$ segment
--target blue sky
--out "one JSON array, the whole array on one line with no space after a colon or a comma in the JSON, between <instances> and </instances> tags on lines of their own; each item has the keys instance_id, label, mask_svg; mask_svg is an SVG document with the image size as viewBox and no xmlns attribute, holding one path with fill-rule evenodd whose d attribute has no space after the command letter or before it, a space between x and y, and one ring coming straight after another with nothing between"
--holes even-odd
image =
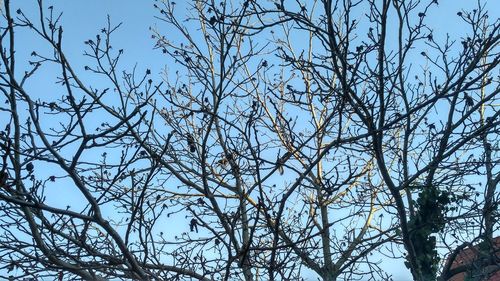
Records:
<instances>
[{"instance_id":1,"label":"blue sky","mask_svg":"<svg viewBox=\"0 0 500 281\"><path fill-rule=\"evenodd\" d=\"M152 50L155 42L151 37L150 27L157 26L159 30L164 32L165 36L170 36L169 32L162 23L154 18L157 13L152 6L154 1L138 0L80 0L60 1L46 1L47 6L54 5L56 11L63 12L62 24L64 28L65 41L63 47L70 61L81 68L83 74L83 67L90 61L82 56L85 46L84 41L94 37L106 24L106 18L109 14L113 24L123 23L113 38L113 45L117 49L125 49L123 60L120 68L130 70L136 63L138 68L144 70L149 67L157 78L163 67L172 65L172 61L158 50ZM429 23L434 29L434 35L436 39L443 39L448 32L453 37L460 36L462 30L456 19L456 14L461 8L470 9L477 1L463 0L441 0L438 8L434 8L429 14ZM57 91L55 86L47 83L53 75L50 68L29 85L43 99L53 91ZM27 46L33 45L39 50L38 42L21 34L22 41L18 44L20 57L28 58L32 50ZM401 263L395 269L393 263L387 270L394 273L395 280L409 280L409 272ZM490 18L494 19L499 17L500 10L494 0L486 4L490 12ZM35 1L23 0L22 9L28 14L36 13L33 9ZM182 13L186 2L179 0L177 10ZM78 201L78 194L66 194L73 200ZM180 227L188 228L187 224L183 222Z\"/></svg>"}]
</instances>

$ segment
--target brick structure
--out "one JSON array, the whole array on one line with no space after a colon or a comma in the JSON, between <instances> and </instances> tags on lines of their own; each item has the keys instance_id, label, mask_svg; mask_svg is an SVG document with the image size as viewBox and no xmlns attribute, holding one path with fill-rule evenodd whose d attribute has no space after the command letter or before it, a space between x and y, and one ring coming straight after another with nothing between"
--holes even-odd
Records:
<instances>
[{"instance_id":1,"label":"brick structure","mask_svg":"<svg viewBox=\"0 0 500 281\"><path fill-rule=\"evenodd\" d=\"M500 258L500 236L493 239L493 244L495 247L497 260L497 264L484 267L485 268L479 268L479 276L468 276L469 272L462 272L454 275L447 281L462 281L466 280L483 281L500 281L500 268L499 270L500 263L498 263L498 258ZM450 269L452 271L462 266L472 264L479 261L477 261L479 252L478 245L472 247L468 247L462 250L455 258L452 262ZM447 264L449 264L451 260L447 260Z\"/></svg>"}]
</instances>

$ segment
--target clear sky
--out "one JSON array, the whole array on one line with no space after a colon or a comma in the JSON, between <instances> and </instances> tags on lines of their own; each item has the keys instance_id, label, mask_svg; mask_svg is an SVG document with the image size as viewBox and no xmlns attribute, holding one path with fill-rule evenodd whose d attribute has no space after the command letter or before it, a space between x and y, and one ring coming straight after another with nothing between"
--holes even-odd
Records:
<instances>
[{"instance_id":1,"label":"clear sky","mask_svg":"<svg viewBox=\"0 0 500 281\"><path fill-rule=\"evenodd\" d=\"M113 47L126 50L120 67L130 70L135 64L140 69L150 68L155 76L160 74L162 68L173 63L159 50L152 50L155 42L151 37L150 27L157 26L168 38L169 32L161 22L154 18L158 13L153 7L153 1L143 0L59 0L57 1L46 1L47 6L54 5L56 11L64 12L62 19L65 39L63 47L70 61L82 68L89 61L81 55L85 46L84 41L94 37L106 24L106 17L110 14L111 21L116 24L123 22L122 26L113 38ZM440 0L440 5L432 10L428 15L430 26L434 28L434 38L441 39L448 33L453 37L460 36L462 31L456 19L456 13L463 8L469 9L477 2L470 0ZM31 83L30 87L43 90L37 91L41 96L50 95L51 87L43 77L53 77L49 70L44 75ZM36 48L38 43L30 38L20 34L24 40L19 45L19 54L21 58L29 59L29 55L32 51L29 47L34 44ZM401 262L398 266L388 265L388 271L393 272L395 280L410 280L410 276L408 271ZM28 14L35 14L35 0L13 1L15 6L21 4L21 8ZM486 4L490 12L490 18L494 19L500 16L500 3L493 0ZM181 13L186 5L185 1L179 0L177 10ZM65 194L70 198L77 199L79 195L73 194ZM188 225L184 222L179 226L188 229Z\"/></svg>"}]
</instances>

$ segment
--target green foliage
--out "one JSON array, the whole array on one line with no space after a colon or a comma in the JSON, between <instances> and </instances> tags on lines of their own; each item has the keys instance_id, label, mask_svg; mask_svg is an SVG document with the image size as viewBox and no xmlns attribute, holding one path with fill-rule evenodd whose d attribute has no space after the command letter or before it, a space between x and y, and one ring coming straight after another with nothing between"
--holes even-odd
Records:
<instances>
[{"instance_id":1,"label":"green foliage","mask_svg":"<svg viewBox=\"0 0 500 281\"><path fill-rule=\"evenodd\" d=\"M436 249L436 238L430 235L443 230L445 223L445 213L447 206L451 201L451 197L449 193L445 191L441 191L436 186L432 186L423 187L415 205L416 209L415 216L411 218L409 222L410 236L416 255L417 267L414 271L419 272L425 280L434 280L438 269L439 258Z\"/></svg>"}]
</instances>

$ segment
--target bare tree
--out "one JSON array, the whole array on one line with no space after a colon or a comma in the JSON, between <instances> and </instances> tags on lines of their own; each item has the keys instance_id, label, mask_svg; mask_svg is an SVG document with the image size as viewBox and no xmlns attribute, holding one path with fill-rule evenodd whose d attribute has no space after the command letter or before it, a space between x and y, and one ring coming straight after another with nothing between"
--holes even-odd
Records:
<instances>
[{"instance_id":1,"label":"bare tree","mask_svg":"<svg viewBox=\"0 0 500 281\"><path fill-rule=\"evenodd\" d=\"M112 48L111 38L120 28L109 21L96 37L85 41L88 64L80 70L65 53L64 32L57 9L37 1L38 18L32 19L5 0L3 14L5 21L0 28L2 112L0 195L1 204L0 267L18 277L100 280L301 280L313 275L323 280L391 280L380 260L403 260L415 280L445 280L461 272L475 272L477 265L499 266L493 242L498 229L498 131L500 122L498 105L499 21L488 17L488 8L479 2L475 10L458 12L456 21L464 26L463 38L453 38L427 25L428 15L439 8L437 1L234 1L190 0L188 11L180 10L173 1L154 1L159 25L152 31L156 55L164 55L170 64L158 77L157 70L122 67L123 49ZM480 262L456 270L443 258L479 241L482 245ZM57 66L54 79L63 95L40 96L30 85L45 69ZM18 60L17 33L27 32L45 43L32 53L29 63ZM73 199L62 202L54 188L63 188Z\"/></svg>"},{"instance_id":2,"label":"bare tree","mask_svg":"<svg viewBox=\"0 0 500 281\"><path fill-rule=\"evenodd\" d=\"M305 4L287 4L283 0L270 9L257 5L253 14L261 20L262 28L269 28L286 22L319 42L308 57L295 55L290 47L280 49L281 58L295 68L309 73L318 87L314 94L338 100L340 110L352 115L345 120L356 120L354 127L357 131L367 135L364 153L373 157L381 184L397 214L398 226L406 253L407 264L415 280L432 280L436 278L439 262L437 238L446 244L461 241L455 234L460 231L465 242L477 236L492 242L495 222L492 215L497 212L494 206L496 184L494 168L495 159L490 157L495 140L498 112L492 106L497 102L498 82L492 77L498 69L498 20L489 23L487 11L481 3L472 12L462 11L456 15L471 29L459 43L448 37L443 44L434 39L434 31L425 24L426 15L438 1L383 1L379 3L372 1L317 1L317 18ZM480 182L487 182L483 198L474 198L470 193ZM418 52L426 62L417 71L411 68L411 62ZM280 21L266 21L263 15L277 15ZM476 178L482 171L485 164L486 181ZM339 122L339 137L342 128L351 124ZM481 151L481 147L485 148L482 156L473 157ZM365 13L366 17L360 19L355 16Z\"/></svg>"}]
</instances>

